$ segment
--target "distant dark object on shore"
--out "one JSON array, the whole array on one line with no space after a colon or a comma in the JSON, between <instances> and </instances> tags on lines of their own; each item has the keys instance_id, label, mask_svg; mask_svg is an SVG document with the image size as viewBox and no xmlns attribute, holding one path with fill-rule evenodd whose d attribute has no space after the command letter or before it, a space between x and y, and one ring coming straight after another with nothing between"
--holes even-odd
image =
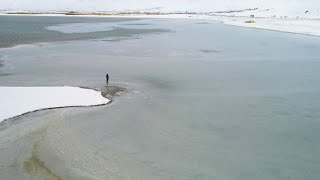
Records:
<instances>
[{"instance_id":1,"label":"distant dark object on shore","mask_svg":"<svg viewBox=\"0 0 320 180\"><path fill-rule=\"evenodd\" d=\"M246 21L244 22L246 23L250 23L248 24L252 23L256 23L256 21L252 20L248 20Z\"/></svg>"}]
</instances>

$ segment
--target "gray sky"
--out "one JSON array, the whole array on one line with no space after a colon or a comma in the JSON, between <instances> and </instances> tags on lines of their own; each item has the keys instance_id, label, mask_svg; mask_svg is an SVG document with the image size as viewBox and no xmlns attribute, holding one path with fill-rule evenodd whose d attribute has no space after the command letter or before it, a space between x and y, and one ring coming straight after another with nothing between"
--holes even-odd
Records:
<instances>
[{"instance_id":1,"label":"gray sky","mask_svg":"<svg viewBox=\"0 0 320 180\"><path fill-rule=\"evenodd\" d=\"M23 10L77 10L81 11L114 10L118 11L121 10L129 10L150 8L159 7L163 7L162 11L187 10L199 11L222 10L239 9L244 8L267 7L286 7L290 6L295 7L315 6L320 5L320 0L0 0L0 9Z\"/></svg>"}]
</instances>

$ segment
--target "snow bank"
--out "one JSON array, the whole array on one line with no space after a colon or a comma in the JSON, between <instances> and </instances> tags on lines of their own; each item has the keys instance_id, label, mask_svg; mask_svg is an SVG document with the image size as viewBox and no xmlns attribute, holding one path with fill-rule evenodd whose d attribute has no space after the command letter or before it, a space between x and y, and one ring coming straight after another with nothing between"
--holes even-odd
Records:
<instances>
[{"instance_id":1,"label":"snow bank","mask_svg":"<svg viewBox=\"0 0 320 180\"><path fill-rule=\"evenodd\" d=\"M279 31L284 32L296 33L310 35L316 36L320 36L320 20L310 19L290 19L268 18L256 18L236 17L218 17L220 18L215 18L220 20L225 24L246 27L262 29ZM249 20L253 20L256 22L254 23L246 23L244 22Z\"/></svg>"},{"instance_id":2,"label":"snow bank","mask_svg":"<svg viewBox=\"0 0 320 180\"><path fill-rule=\"evenodd\" d=\"M76 87L66 87L68 86L60 87L0 87L0 97L1 101L0 106L0 121L9 118L20 115L24 113L42 109L58 107L79 106L85 106L100 105L108 103L110 100L107 99L101 96L101 93L93 90Z\"/></svg>"}]
</instances>

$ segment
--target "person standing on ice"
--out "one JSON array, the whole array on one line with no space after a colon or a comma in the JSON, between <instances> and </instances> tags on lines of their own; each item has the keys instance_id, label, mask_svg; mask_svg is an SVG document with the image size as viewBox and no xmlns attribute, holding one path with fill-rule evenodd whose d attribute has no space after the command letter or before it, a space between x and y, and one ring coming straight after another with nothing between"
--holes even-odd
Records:
<instances>
[{"instance_id":1,"label":"person standing on ice","mask_svg":"<svg viewBox=\"0 0 320 180\"><path fill-rule=\"evenodd\" d=\"M109 74L106 74L106 82L108 85L109 79Z\"/></svg>"}]
</instances>

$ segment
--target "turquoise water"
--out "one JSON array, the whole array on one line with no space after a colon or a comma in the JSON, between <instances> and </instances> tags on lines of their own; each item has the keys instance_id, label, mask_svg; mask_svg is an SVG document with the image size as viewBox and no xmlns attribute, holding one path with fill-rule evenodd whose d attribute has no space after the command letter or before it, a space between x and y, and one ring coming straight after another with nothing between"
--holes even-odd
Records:
<instances>
[{"instance_id":1,"label":"turquoise water","mask_svg":"<svg viewBox=\"0 0 320 180\"><path fill-rule=\"evenodd\" d=\"M19 40L17 44L35 42L47 42L38 44L2 49L0 53L4 63L0 68L0 85L13 86L33 86L66 85L94 87L103 87L105 72L110 74L112 84L126 87L130 91L120 97L110 106L84 109L75 108L35 113L7 123L1 130L1 153L13 158L0 157L0 174L4 177L23 178L22 165L13 165L12 159L22 156L17 153L9 153L10 148L18 145L27 152L32 152L57 176L63 179L222 179L230 180L271 179L319 179L320 158L318 158L320 130L320 70L320 39L316 37L229 26L214 22L202 20L125 19L94 18L88 19L77 18L73 21L67 18L46 17L45 23L38 17L13 17L27 24L32 20L45 29L37 37L46 36L51 33L62 34L63 42L48 42L55 41L47 38L29 41ZM5 134L19 130L22 135L16 135L16 141L6 141ZM4 17L14 30L15 25L10 23L12 17ZM125 28L128 35L123 35L119 28ZM32 150L34 141L38 143L36 151ZM41 135L37 133L41 128Z\"/></svg>"}]
</instances>

